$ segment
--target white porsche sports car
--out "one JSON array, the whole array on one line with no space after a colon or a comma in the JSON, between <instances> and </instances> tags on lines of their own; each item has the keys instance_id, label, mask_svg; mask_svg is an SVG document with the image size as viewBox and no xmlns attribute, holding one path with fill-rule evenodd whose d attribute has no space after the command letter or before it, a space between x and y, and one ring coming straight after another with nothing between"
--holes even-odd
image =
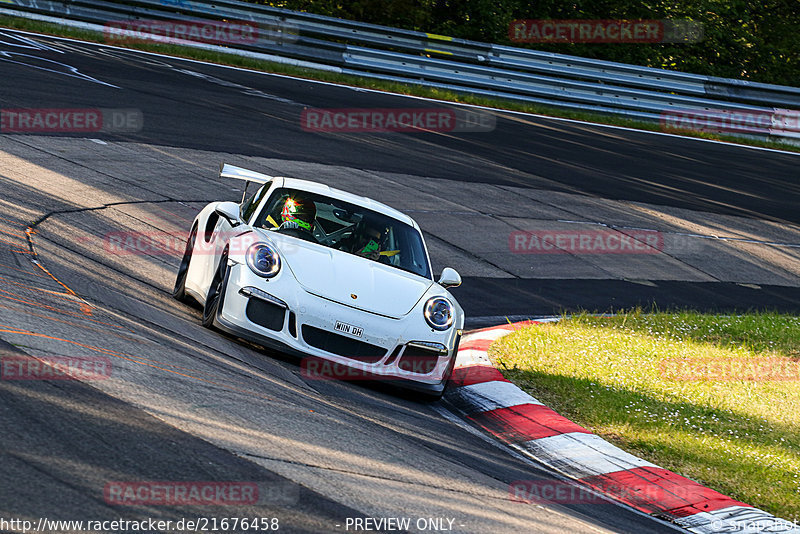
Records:
<instances>
[{"instance_id":1,"label":"white porsche sports car","mask_svg":"<svg viewBox=\"0 0 800 534\"><path fill-rule=\"evenodd\" d=\"M389 381L434 397L441 395L452 372L464 323L464 312L446 288L461 285L457 271L446 267L436 282L420 228L413 219L389 206L314 182L284 177L273 177L229 165L221 165L220 177L241 179L261 185L249 198L246 186L241 205L233 202L211 202L195 217L172 295L185 303L192 299L203 305L203 324L274 349L360 372L372 379Z\"/></svg>"}]
</instances>

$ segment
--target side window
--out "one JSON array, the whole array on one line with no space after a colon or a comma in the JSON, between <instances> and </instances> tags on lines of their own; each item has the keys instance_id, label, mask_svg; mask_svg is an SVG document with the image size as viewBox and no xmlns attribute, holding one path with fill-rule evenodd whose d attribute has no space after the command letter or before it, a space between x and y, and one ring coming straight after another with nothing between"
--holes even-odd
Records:
<instances>
[{"instance_id":1,"label":"side window","mask_svg":"<svg viewBox=\"0 0 800 534\"><path fill-rule=\"evenodd\" d=\"M264 196L269 189L270 183L265 184L252 195L241 207L241 214L242 220L246 222L249 221L255 211L261 202Z\"/></svg>"}]
</instances>

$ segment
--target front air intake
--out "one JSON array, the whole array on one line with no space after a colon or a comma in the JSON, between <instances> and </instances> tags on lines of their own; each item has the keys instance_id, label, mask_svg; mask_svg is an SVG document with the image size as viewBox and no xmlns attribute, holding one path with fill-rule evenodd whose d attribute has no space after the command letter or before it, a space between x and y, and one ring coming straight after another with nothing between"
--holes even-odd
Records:
<instances>
[{"instance_id":1,"label":"front air intake","mask_svg":"<svg viewBox=\"0 0 800 534\"><path fill-rule=\"evenodd\" d=\"M376 363L385 356L386 352L384 348L308 325L302 325L302 332L303 338L308 345L327 352L355 360L365 363Z\"/></svg>"}]
</instances>

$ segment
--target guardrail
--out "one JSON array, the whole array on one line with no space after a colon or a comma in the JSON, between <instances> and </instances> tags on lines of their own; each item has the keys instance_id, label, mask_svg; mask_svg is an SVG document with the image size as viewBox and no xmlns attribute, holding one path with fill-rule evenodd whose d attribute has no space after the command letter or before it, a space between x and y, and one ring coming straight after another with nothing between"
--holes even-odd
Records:
<instances>
[{"instance_id":1,"label":"guardrail","mask_svg":"<svg viewBox=\"0 0 800 534\"><path fill-rule=\"evenodd\" d=\"M800 109L800 88L683 73L478 42L363 23L232 0L208 2L185 0L127 0L123 3L100 0L4 0L0 12L31 17L47 15L67 24L81 23L97 30L108 29L109 22L164 21L245 21L259 26L259 38L251 42L227 43L221 50L244 52L273 58L290 58L303 64L334 68L339 72L557 107L662 122L667 128L701 124L702 129L764 139L776 139L796 143L800 138L800 125L796 109ZM182 43L209 48L208 44L188 42Z\"/></svg>"}]
</instances>

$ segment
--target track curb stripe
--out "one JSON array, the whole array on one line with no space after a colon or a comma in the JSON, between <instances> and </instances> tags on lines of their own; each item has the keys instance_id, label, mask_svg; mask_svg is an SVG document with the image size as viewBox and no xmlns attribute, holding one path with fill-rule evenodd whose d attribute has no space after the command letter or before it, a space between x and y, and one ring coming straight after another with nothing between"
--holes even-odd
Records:
<instances>
[{"instance_id":1,"label":"track curb stripe","mask_svg":"<svg viewBox=\"0 0 800 534\"><path fill-rule=\"evenodd\" d=\"M491 366L491 362L488 357L486 351L466 349L462 350L459 346L458 358L458 362L464 366L473 365L484 365Z\"/></svg>"},{"instance_id":2,"label":"track curb stripe","mask_svg":"<svg viewBox=\"0 0 800 534\"><path fill-rule=\"evenodd\" d=\"M500 439L508 443L526 443L530 441L570 433L589 433L590 431L561 416L551 409L541 404L525 404L482 412L468 417L476 423Z\"/></svg>"},{"instance_id":3,"label":"track curb stripe","mask_svg":"<svg viewBox=\"0 0 800 534\"><path fill-rule=\"evenodd\" d=\"M587 430L583 433L566 433L558 435L554 435L544 439L532 440L523 444L523 448L541 460L573 478L580 479L644 467L658 467L653 464L622 450Z\"/></svg>"},{"instance_id":4,"label":"track curb stripe","mask_svg":"<svg viewBox=\"0 0 800 534\"><path fill-rule=\"evenodd\" d=\"M463 340L460 345L460 349L468 350L487 351L489 347L494 340L486 339L472 339L465 342Z\"/></svg>"},{"instance_id":5,"label":"track curb stripe","mask_svg":"<svg viewBox=\"0 0 800 534\"><path fill-rule=\"evenodd\" d=\"M633 507L650 514L660 514L667 513L674 517L685 517L701 512L709 512L733 506L748 507L744 504L691 480L659 467L642 467L608 474L582 478L583 482L596 489L610 494Z\"/></svg>"},{"instance_id":6,"label":"track curb stripe","mask_svg":"<svg viewBox=\"0 0 800 534\"><path fill-rule=\"evenodd\" d=\"M458 387L456 391L449 394L449 400L458 405L460 409L468 415L478 412L484 412L526 404L541 404L541 402L521 390L509 381L487 381Z\"/></svg>"},{"instance_id":7,"label":"track curb stripe","mask_svg":"<svg viewBox=\"0 0 800 534\"><path fill-rule=\"evenodd\" d=\"M463 336L450 384L444 397L469 420L497 438L551 468L600 493L645 513L669 519L691 532L706 534L717 532L779 532L787 534L800 534L800 526L738 501L687 478L655 465L622 450L552 410L507 380L492 364L487 353L490 345L496 340L520 328L540 323L536 321L526 321L473 331Z\"/></svg>"},{"instance_id":8,"label":"track curb stripe","mask_svg":"<svg viewBox=\"0 0 800 534\"><path fill-rule=\"evenodd\" d=\"M484 382L497 381L509 382L503 376L501 372L494 367L489 365L471 365L469 366L455 368L451 377L451 384L459 386L466 386Z\"/></svg>"}]
</instances>

